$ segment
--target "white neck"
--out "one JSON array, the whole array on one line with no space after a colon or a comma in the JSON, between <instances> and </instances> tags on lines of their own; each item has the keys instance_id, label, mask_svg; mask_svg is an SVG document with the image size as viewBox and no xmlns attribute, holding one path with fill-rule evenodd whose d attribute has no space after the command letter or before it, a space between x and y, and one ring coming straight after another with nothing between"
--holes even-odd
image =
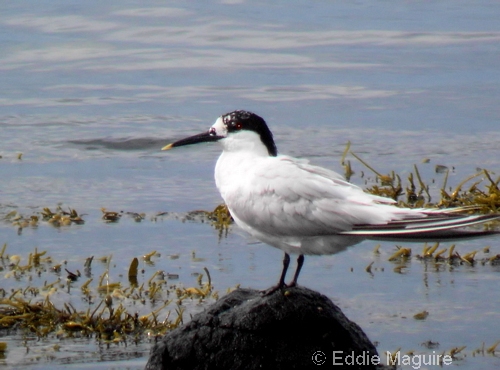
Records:
<instances>
[{"instance_id":1,"label":"white neck","mask_svg":"<svg viewBox=\"0 0 500 370\"><path fill-rule=\"evenodd\" d=\"M224 152L228 153L245 152L250 155L259 156L270 156L266 147L262 142L259 135L252 131L241 131L239 132L230 134L229 136L219 141L223 146Z\"/></svg>"}]
</instances>

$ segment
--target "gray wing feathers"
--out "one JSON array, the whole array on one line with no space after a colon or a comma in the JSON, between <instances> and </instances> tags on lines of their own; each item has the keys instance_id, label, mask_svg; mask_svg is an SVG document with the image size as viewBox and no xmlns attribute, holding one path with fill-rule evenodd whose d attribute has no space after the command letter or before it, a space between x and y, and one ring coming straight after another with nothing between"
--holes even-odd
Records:
<instances>
[{"instance_id":1,"label":"gray wing feathers","mask_svg":"<svg viewBox=\"0 0 500 370\"><path fill-rule=\"evenodd\" d=\"M289 156L267 158L271 161L280 161L280 165L269 162L269 172L266 165L256 166L255 173L250 174L244 194L232 196L229 202L237 205L238 213L238 217L249 226L270 234L286 236L314 236L339 234L357 236L368 238L373 237L420 236L429 233L434 238L437 232L449 234L453 230L477 224L499 217L498 215L486 215L466 216L450 211L400 208L390 205L394 200L376 196L363 192L361 188L347 182L338 174L323 168L310 165L303 161L297 161Z\"/></svg>"}]
</instances>

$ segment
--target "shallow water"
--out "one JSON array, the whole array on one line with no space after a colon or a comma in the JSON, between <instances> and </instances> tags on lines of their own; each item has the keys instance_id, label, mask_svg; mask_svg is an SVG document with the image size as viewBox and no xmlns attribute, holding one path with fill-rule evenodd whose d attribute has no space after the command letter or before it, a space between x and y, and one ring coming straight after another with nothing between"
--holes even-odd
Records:
<instances>
[{"instance_id":1,"label":"shallow water","mask_svg":"<svg viewBox=\"0 0 500 370\"><path fill-rule=\"evenodd\" d=\"M158 150L172 140L206 130L221 113L242 108L254 111L268 120L280 151L342 172L339 161L346 144L383 174L394 170L405 179L416 163L436 198L445 176L434 172L435 164L452 168L447 184L454 186L481 167L499 173L500 25L500 6L496 2L354 3L267 2L178 2L143 5L120 1L69 4L57 1L43 4L31 2L5 4L0 19L0 75L3 83L0 98L0 217L14 210L26 215L60 204L84 214L85 225L56 228L44 225L19 231L8 222L0 222L0 244L7 243L9 253L26 256L36 248L47 251L55 261L67 261L69 270L81 269L87 257L113 254L113 278L126 273L131 259L153 250L162 252L150 271L161 270L178 274L181 284L194 285L195 274L209 268L215 288L221 292L238 284L261 289L275 283L281 266L281 252L247 239L235 226L219 241L218 232L206 223L182 221L184 213L198 209L211 210L222 201L213 183L213 167L220 149L215 145L203 145L165 153ZM328 295L380 345L378 351L433 352L420 344L428 340L439 341L438 353L466 344L465 355L453 363L463 369L490 369L500 365L497 356L472 355L473 350L498 341L499 299L494 293L500 272L498 266L437 266L412 259L402 273L394 272L395 263L386 261L396 246L382 242L380 257L371 253L376 243L367 241L337 256L308 257L299 283ZM5 335L8 351L0 363L10 368L19 365L46 368L58 365L143 368L150 343L132 349L119 346L106 351L95 344L61 341L62 351L54 355L49 349L57 339L32 343L28 354L16 335ZM490 245L490 254L478 254L481 258L500 253L498 237L457 243L461 255ZM116 211L147 213L140 224L125 215L116 225L101 220L101 207ZM362 186L373 174L351 156L355 175L351 180ZM10 290L19 283L3 276L0 287ZM414 320L412 315L425 309L430 313L425 321ZM154 218L158 213L169 211L180 216ZM374 260L371 276L364 268ZM104 267L97 265L93 272L97 277ZM423 246L411 245L416 255Z\"/></svg>"}]
</instances>

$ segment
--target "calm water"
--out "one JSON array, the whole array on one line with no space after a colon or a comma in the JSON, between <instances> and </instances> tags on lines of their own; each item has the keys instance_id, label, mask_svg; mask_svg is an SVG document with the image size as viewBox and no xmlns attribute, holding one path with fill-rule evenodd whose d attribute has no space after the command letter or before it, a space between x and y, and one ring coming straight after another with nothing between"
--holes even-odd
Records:
<instances>
[{"instance_id":1,"label":"calm water","mask_svg":"<svg viewBox=\"0 0 500 370\"><path fill-rule=\"evenodd\" d=\"M8 243L8 252L26 256L36 248L47 251L57 261L67 261L70 269L81 269L86 257L113 254L114 276L126 273L130 259L156 249L162 253L151 269L177 273L182 284L193 285L196 279L192 274L209 268L216 289L222 292L237 284L262 289L276 282L281 264L281 252L249 240L235 226L223 240L210 225L167 217L151 221L158 212L183 213L199 209L211 210L222 201L213 183L213 167L220 149L215 144L162 153L159 149L172 140L206 130L220 114L236 109L251 109L268 120L280 150L342 172L340 157L347 143L382 174L395 169L404 179L416 163L426 181L433 183L433 195L445 180L433 171L436 163L454 169L447 182L453 186L482 167L499 173L500 111L500 4L494 1L392 2L309 2L305 1L255 2L149 2L147 6L128 1L28 2L3 4L0 16L0 217L14 210L26 215L60 204L85 214L86 225L56 229L42 224L36 229L24 229L21 235L6 221L0 223L0 244ZM300 283L327 295L379 345L379 350L431 352L420 344L428 339L439 343L438 353L466 344L465 356L453 363L463 369L489 369L500 366L497 356L472 356L473 350L500 340L500 299L496 293L500 269L491 265L453 268L411 261L402 274L393 272L394 264L386 260L395 248L393 243L382 243L380 256L373 255L374 242L365 242L337 256L307 258ZM53 341L33 343L28 355L18 337L2 336L9 349L0 364L9 367L19 365L45 368L77 362L73 367L140 368L145 365L149 343L133 348L116 347L108 351L88 343L59 342L64 350L51 357L46 354ZM112 226L101 221L101 206L110 210L147 213L144 222L136 223L128 216ZM461 254L491 246L490 254L479 253L480 258L500 253L498 237L456 244ZM357 175L351 180L362 185L371 172L350 156ZM0 286L8 290L19 283L2 275ZM430 313L425 321L415 321L412 315L425 309ZM374 260L372 276L364 268ZM78 304L78 295L62 298ZM192 251L204 260L192 260ZM422 245L411 246L417 254Z\"/></svg>"}]
</instances>

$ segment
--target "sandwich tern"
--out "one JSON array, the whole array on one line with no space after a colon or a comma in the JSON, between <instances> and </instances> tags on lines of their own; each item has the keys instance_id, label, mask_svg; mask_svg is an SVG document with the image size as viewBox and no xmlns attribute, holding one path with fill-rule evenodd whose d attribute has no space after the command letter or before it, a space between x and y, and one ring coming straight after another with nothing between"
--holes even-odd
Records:
<instances>
[{"instance_id":1,"label":"sandwich tern","mask_svg":"<svg viewBox=\"0 0 500 370\"><path fill-rule=\"evenodd\" d=\"M344 177L333 171L309 164L306 160L278 154L272 133L263 118L251 112L238 110L220 116L208 131L166 145L162 150L203 142L220 142L223 150L215 166L215 179L216 185L236 224L258 240L284 251L283 267L278 283L270 292L286 286L295 286L306 255L335 254L365 239L409 241L450 240L475 237L497 233L489 230L466 230L465 227L500 218L500 214L471 215L460 213L464 208L446 209L416 209L395 207L395 200L366 193L361 188L346 181ZM298 254L297 267L290 284L285 284L285 278L290 260L289 254Z\"/></svg>"}]
</instances>

